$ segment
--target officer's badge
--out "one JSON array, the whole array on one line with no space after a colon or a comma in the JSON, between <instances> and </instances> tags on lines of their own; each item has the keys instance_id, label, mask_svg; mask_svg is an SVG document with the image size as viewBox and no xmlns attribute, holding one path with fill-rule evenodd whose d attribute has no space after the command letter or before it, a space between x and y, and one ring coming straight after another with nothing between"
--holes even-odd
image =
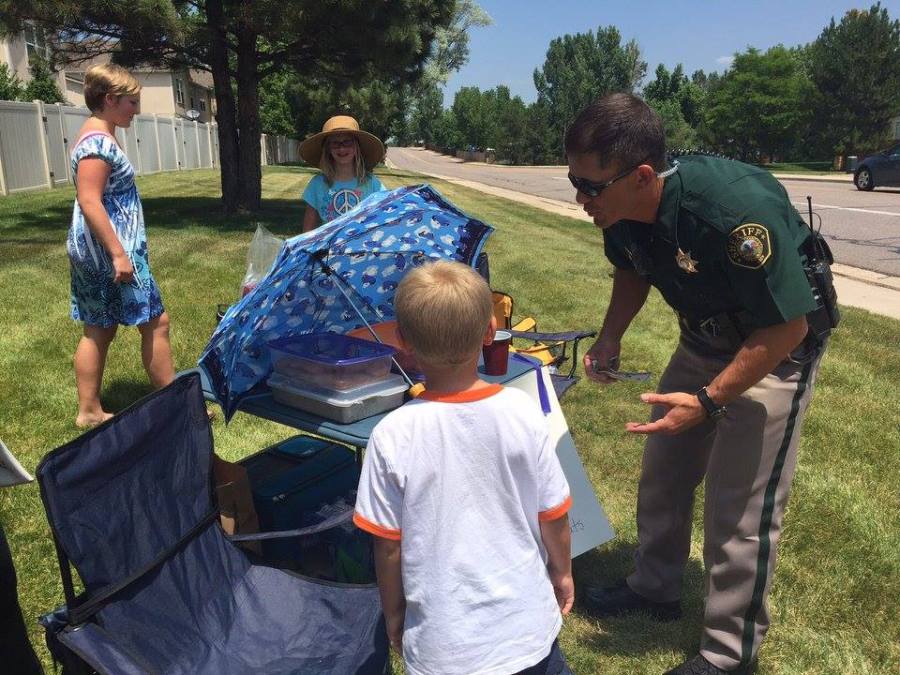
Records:
<instances>
[{"instance_id":1,"label":"officer's badge","mask_svg":"<svg viewBox=\"0 0 900 675\"><path fill-rule=\"evenodd\" d=\"M687 273L697 273L698 271L697 267L699 263L691 257L690 252L684 252L679 246L675 257L676 263L680 269Z\"/></svg>"},{"instance_id":2,"label":"officer's badge","mask_svg":"<svg viewBox=\"0 0 900 675\"><path fill-rule=\"evenodd\" d=\"M740 226L731 232L727 244L727 250L728 256L732 263L739 266L755 269L762 267L771 255L771 245L769 233L764 225L749 223Z\"/></svg>"}]
</instances>

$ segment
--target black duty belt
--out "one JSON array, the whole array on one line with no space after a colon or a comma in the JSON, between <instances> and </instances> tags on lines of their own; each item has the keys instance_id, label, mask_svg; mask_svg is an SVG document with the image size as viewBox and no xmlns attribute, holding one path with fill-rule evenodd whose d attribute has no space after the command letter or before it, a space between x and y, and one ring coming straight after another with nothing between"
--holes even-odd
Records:
<instances>
[{"instance_id":1,"label":"black duty belt","mask_svg":"<svg viewBox=\"0 0 900 675\"><path fill-rule=\"evenodd\" d=\"M737 340L738 343L742 342L753 330L749 321L741 319L741 312L723 312L703 318L692 317L676 311L681 328L699 334L715 339L719 338Z\"/></svg>"}]
</instances>

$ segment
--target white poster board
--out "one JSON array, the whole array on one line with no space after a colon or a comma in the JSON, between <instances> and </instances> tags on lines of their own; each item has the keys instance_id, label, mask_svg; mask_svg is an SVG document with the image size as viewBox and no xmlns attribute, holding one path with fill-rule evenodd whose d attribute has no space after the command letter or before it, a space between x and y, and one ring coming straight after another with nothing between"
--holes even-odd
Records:
<instances>
[{"instance_id":1,"label":"white poster board","mask_svg":"<svg viewBox=\"0 0 900 675\"><path fill-rule=\"evenodd\" d=\"M34 480L32 476L25 470L0 439L0 487L7 487L27 483Z\"/></svg>"},{"instance_id":2,"label":"white poster board","mask_svg":"<svg viewBox=\"0 0 900 675\"><path fill-rule=\"evenodd\" d=\"M587 477L557 398L548 372L546 367L539 370L543 379L551 411L545 418L548 424L551 441L555 441L557 454L569 484L573 502L569 514L572 537L572 554L573 558L614 538L614 533ZM536 370L530 370L525 374L505 384L524 391L540 404Z\"/></svg>"}]
</instances>

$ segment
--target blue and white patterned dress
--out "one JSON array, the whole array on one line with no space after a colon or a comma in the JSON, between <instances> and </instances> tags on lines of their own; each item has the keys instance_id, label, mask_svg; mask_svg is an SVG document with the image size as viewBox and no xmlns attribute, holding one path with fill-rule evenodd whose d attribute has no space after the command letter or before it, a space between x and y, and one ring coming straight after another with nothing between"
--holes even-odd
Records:
<instances>
[{"instance_id":1,"label":"blue and white patterned dress","mask_svg":"<svg viewBox=\"0 0 900 675\"><path fill-rule=\"evenodd\" d=\"M91 132L82 137L72 152L72 173L77 177L78 161L88 158L100 158L110 164L111 172L102 196L102 202L118 237L134 268L134 278L130 284L114 283L114 271L110 255L93 235L76 199L67 240L67 251L70 259L71 275L71 315L73 319L92 325L110 327L117 324L132 325L143 324L162 314L164 310L159 290L150 270L142 207L134 180L134 170L126 155L111 136L102 132Z\"/></svg>"}]
</instances>

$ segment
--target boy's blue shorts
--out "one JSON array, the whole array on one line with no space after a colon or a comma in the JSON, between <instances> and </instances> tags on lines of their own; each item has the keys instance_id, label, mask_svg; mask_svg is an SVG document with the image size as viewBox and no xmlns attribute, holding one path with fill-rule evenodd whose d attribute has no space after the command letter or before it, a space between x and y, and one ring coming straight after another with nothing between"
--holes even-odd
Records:
<instances>
[{"instance_id":1,"label":"boy's blue shorts","mask_svg":"<svg viewBox=\"0 0 900 675\"><path fill-rule=\"evenodd\" d=\"M558 640L555 640L547 657L538 663L515 674L516 675L572 675L572 671L569 668L559 646Z\"/></svg>"}]
</instances>

